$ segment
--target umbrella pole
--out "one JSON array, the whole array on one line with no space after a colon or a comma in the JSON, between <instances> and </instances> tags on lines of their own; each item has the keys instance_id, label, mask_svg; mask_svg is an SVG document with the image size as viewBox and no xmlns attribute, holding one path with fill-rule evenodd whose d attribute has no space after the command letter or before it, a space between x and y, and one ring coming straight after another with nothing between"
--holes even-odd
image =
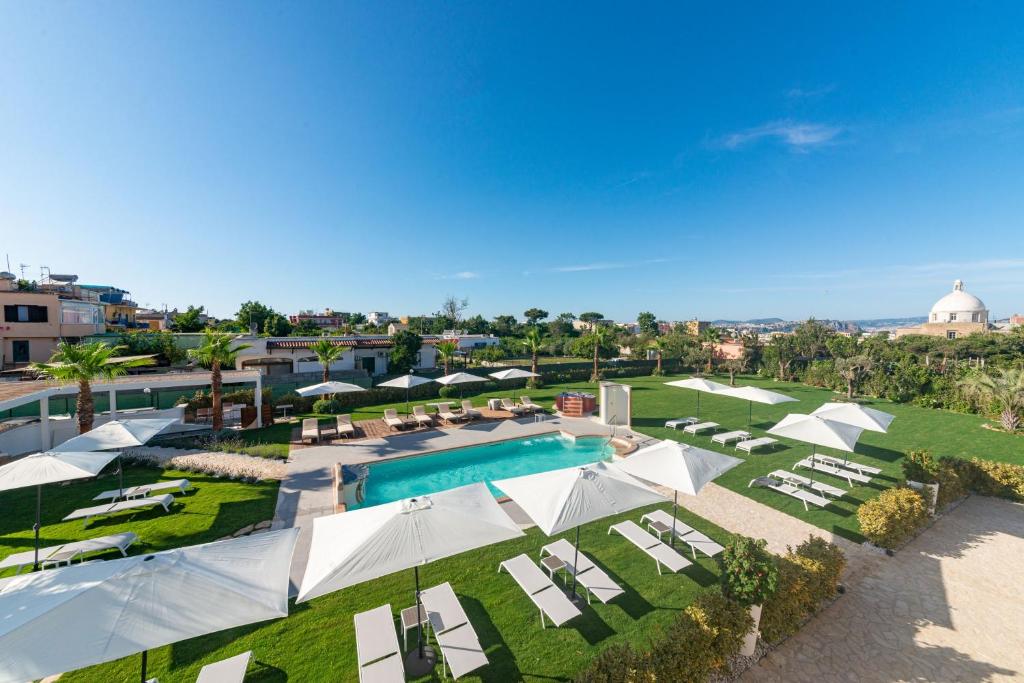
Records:
<instances>
[{"instance_id":1,"label":"umbrella pole","mask_svg":"<svg viewBox=\"0 0 1024 683\"><path fill-rule=\"evenodd\" d=\"M748 401L748 427L749 429L752 423L752 401Z\"/></svg>"},{"instance_id":2,"label":"umbrella pole","mask_svg":"<svg viewBox=\"0 0 1024 683\"><path fill-rule=\"evenodd\" d=\"M419 622L421 614L420 590L418 569L418 565L414 567L415 583L415 604L417 609L416 616ZM423 638L423 628L421 623L418 623L418 655L421 660L425 657Z\"/></svg>"},{"instance_id":3,"label":"umbrella pole","mask_svg":"<svg viewBox=\"0 0 1024 683\"><path fill-rule=\"evenodd\" d=\"M673 513L672 526L670 538L670 546L674 548L675 535L676 523L676 516L678 505L678 491L674 491L673 506Z\"/></svg>"},{"instance_id":4,"label":"umbrella pole","mask_svg":"<svg viewBox=\"0 0 1024 683\"><path fill-rule=\"evenodd\" d=\"M410 407L410 390L407 386L406 395L406 401L407 415L411 414Z\"/></svg>"},{"instance_id":5,"label":"umbrella pole","mask_svg":"<svg viewBox=\"0 0 1024 683\"><path fill-rule=\"evenodd\" d=\"M147 665L148 651L144 649L141 654L141 683L146 683L147 679Z\"/></svg>"},{"instance_id":6,"label":"umbrella pole","mask_svg":"<svg viewBox=\"0 0 1024 683\"><path fill-rule=\"evenodd\" d=\"M119 485L119 498L123 497L123 488L124 490L123 481L123 465L120 452L118 455L118 463Z\"/></svg>"},{"instance_id":7,"label":"umbrella pole","mask_svg":"<svg viewBox=\"0 0 1024 683\"><path fill-rule=\"evenodd\" d=\"M418 635L417 648L409 652L405 659L405 671L411 677L419 677L424 676L432 670L436 663L436 657L432 648L427 646L424 641L424 626L421 617L425 612L422 605L419 583L418 564L414 567L415 587L415 601Z\"/></svg>"},{"instance_id":8,"label":"umbrella pole","mask_svg":"<svg viewBox=\"0 0 1024 683\"><path fill-rule=\"evenodd\" d=\"M570 598L574 603L580 599L575 590L576 586L576 569L578 566L579 542L580 527L576 526L576 533L574 553L573 569L572 573L573 577L572 584L570 591Z\"/></svg>"},{"instance_id":9,"label":"umbrella pole","mask_svg":"<svg viewBox=\"0 0 1024 683\"><path fill-rule=\"evenodd\" d=\"M39 568L39 553L40 537L41 515L41 485L37 485L37 495L36 518L34 526L34 558L33 571L37 571Z\"/></svg>"}]
</instances>

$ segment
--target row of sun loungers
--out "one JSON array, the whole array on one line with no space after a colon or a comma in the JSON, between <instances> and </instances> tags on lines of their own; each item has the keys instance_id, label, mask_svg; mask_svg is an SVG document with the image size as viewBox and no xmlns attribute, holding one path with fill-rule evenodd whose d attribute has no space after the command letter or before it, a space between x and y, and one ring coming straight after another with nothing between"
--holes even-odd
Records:
<instances>
[{"instance_id":1,"label":"row of sun loungers","mask_svg":"<svg viewBox=\"0 0 1024 683\"><path fill-rule=\"evenodd\" d=\"M115 549L119 550L123 556L127 556L127 549L138 540L138 536L132 532L125 532L66 544L47 547L39 550L40 563L44 568L51 565L58 566L62 563L70 564L75 559L82 561L87 554ZM26 566L31 567L36 559L34 549L9 555L0 561L0 570L16 567L19 574Z\"/></svg>"},{"instance_id":2,"label":"row of sun loungers","mask_svg":"<svg viewBox=\"0 0 1024 683\"><path fill-rule=\"evenodd\" d=\"M712 441L724 445L735 442L735 449L751 454L754 450L771 445L777 444L778 440L768 437L750 438L751 434L741 429L722 433L717 433L712 436ZM685 417L669 420L664 423L665 428L676 429L682 428L685 432L695 435L704 431L717 429L720 425L714 422L701 422L695 417Z\"/></svg>"},{"instance_id":3,"label":"row of sun loungers","mask_svg":"<svg viewBox=\"0 0 1024 683\"><path fill-rule=\"evenodd\" d=\"M825 455L816 455L814 459L839 467L852 470L862 474L878 475L882 472L881 468L864 465L851 461Z\"/></svg>"},{"instance_id":4,"label":"row of sun loungers","mask_svg":"<svg viewBox=\"0 0 1024 683\"><path fill-rule=\"evenodd\" d=\"M105 516L128 510L141 509L162 506L166 512L170 512L170 506L175 502L172 494L164 494L157 496L137 498L108 504L78 509L64 517L62 521L70 521L83 518L86 526L93 517Z\"/></svg>"},{"instance_id":5,"label":"row of sun loungers","mask_svg":"<svg viewBox=\"0 0 1024 683\"><path fill-rule=\"evenodd\" d=\"M821 508L825 507L829 503L828 499L811 491L808 491L793 483L784 479L769 476L756 478L748 484L748 488L754 486L770 489L797 499L803 503L805 510L809 510L809 504Z\"/></svg>"},{"instance_id":6,"label":"row of sun loungers","mask_svg":"<svg viewBox=\"0 0 1024 683\"><path fill-rule=\"evenodd\" d=\"M119 498L130 499L147 496L152 492L173 489L178 489L183 495L190 486L189 479L177 479L175 480L161 481L150 484L129 487L122 490L114 489L102 492L93 498L93 500L110 500L114 501Z\"/></svg>"},{"instance_id":7,"label":"row of sun loungers","mask_svg":"<svg viewBox=\"0 0 1024 683\"><path fill-rule=\"evenodd\" d=\"M826 497L838 498L846 494L846 490L826 483L814 480L795 473L782 470L775 470L768 476L788 482L823 495Z\"/></svg>"},{"instance_id":8,"label":"row of sun loungers","mask_svg":"<svg viewBox=\"0 0 1024 683\"><path fill-rule=\"evenodd\" d=\"M854 482L865 484L871 482L871 477L850 469L843 468L821 460L817 456L806 458L796 463L792 469L800 468L809 469L834 476L842 479L846 479L849 485L853 486Z\"/></svg>"},{"instance_id":9,"label":"row of sun loungers","mask_svg":"<svg viewBox=\"0 0 1024 683\"><path fill-rule=\"evenodd\" d=\"M309 440L318 442L325 437L332 436L340 437L345 436L350 437L355 435L356 431L351 414L345 414L336 416L335 426L321 427L317 418L305 418L302 423L301 441Z\"/></svg>"}]
</instances>

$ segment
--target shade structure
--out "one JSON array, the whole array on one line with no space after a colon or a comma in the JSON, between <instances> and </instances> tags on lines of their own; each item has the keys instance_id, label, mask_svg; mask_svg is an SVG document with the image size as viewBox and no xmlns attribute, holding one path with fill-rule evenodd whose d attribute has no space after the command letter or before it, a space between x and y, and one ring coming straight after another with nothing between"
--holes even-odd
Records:
<instances>
[{"instance_id":1,"label":"shade structure","mask_svg":"<svg viewBox=\"0 0 1024 683\"><path fill-rule=\"evenodd\" d=\"M364 391L363 387L353 384L336 381L328 381L296 389L296 393L304 397Z\"/></svg>"},{"instance_id":2,"label":"shade structure","mask_svg":"<svg viewBox=\"0 0 1024 683\"><path fill-rule=\"evenodd\" d=\"M546 535L551 536L575 528L575 554L573 566L577 566L579 547L579 527L584 524L640 507L666 501L662 495L620 469L601 461L590 465L560 469L531 475L494 481L493 484L518 504ZM575 599L575 573L569 595Z\"/></svg>"},{"instance_id":3,"label":"shade structure","mask_svg":"<svg viewBox=\"0 0 1024 683\"><path fill-rule=\"evenodd\" d=\"M485 378L463 372L457 372L437 378L433 381L446 385L451 385L476 382L483 382L487 381Z\"/></svg>"},{"instance_id":4,"label":"shade structure","mask_svg":"<svg viewBox=\"0 0 1024 683\"><path fill-rule=\"evenodd\" d=\"M694 496L710 481L743 462L738 458L667 439L642 449L614 464L620 469L637 478L673 489L673 526L670 542L674 547L675 535L675 513L678 506L678 492Z\"/></svg>"},{"instance_id":5,"label":"shade structure","mask_svg":"<svg viewBox=\"0 0 1024 683\"><path fill-rule=\"evenodd\" d=\"M788 395L763 389L758 387L750 386L743 386L739 387L727 387L725 390L718 392L722 395L748 400L748 427L751 423L752 419L752 403L755 402L771 405L775 405L787 402L795 402L799 400Z\"/></svg>"},{"instance_id":6,"label":"shade structure","mask_svg":"<svg viewBox=\"0 0 1024 683\"><path fill-rule=\"evenodd\" d=\"M74 437L54 448L55 451L97 451L135 447L143 445L156 436L169 426L179 421L171 418L137 418L139 419L112 420L78 436Z\"/></svg>"},{"instance_id":7,"label":"shade structure","mask_svg":"<svg viewBox=\"0 0 1024 683\"><path fill-rule=\"evenodd\" d=\"M663 383L668 386L691 389L697 391L697 418L700 414L700 396L701 392L712 393L719 393L730 388L727 385L697 377L692 377L684 380L676 380Z\"/></svg>"},{"instance_id":8,"label":"shade structure","mask_svg":"<svg viewBox=\"0 0 1024 683\"><path fill-rule=\"evenodd\" d=\"M769 429L767 433L792 439L818 446L822 446L852 453L863 429L854 425L823 418L817 415L788 414L784 419Z\"/></svg>"},{"instance_id":9,"label":"shade structure","mask_svg":"<svg viewBox=\"0 0 1024 683\"><path fill-rule=\"evenodd\" d=\"M508 369L499 371L493 373L489 373L489 376L501 381L501 380L520 379L526 379L540 376L540 374L517 368ZM510 386L510 398L513 390Z\"/></svg>"},{"instance_id":10,"label":"shade structure","mask_svg":"<svg viewBox=\"0 0 1024 683\"><path fill-rule=\"evenodd\" d=\"M191 638L264 620L287 616L288 573L299 529L295 528L115 560L77 565L0 580L0 683L17 683L105 662Z\"/></svg>"},{"instance_id":11,"label":"shade structure","mask_svg":"<svg viewBox=\"0 0 1024 683\"><path fill-rule=\"evenodd\" d=\"M33 569L37 570L39 566L39 556L42 497L42 485L96 476L110 461L119 456L120 452L60 452L50 451L37 453L16 460L0 467L0 491L17 489L32 486L36 486L36 516L33 528L35 553Z\"/></svg>"},{"instance_id":12,"label":"shade structure","mask_svg":"<svg viewBox=\"0 0 1024 683\"><path fill-rule=\"evenodd\" d=\"M310 553L297 600L301 602L347 587L409 568L414 568L415 604L420 610L419 567L433 561L495 543L523 536L523 531L501 509L486 484L480 482L458 488L314 519ZM407 669L418 675L425 674L433 665L433 655L423 643L423 631L419 629L417 647L406 660Z\"/></svg>"},{"instance_id":13,"label":"shade structure","mask_svg":"<svg viewBox=\"0 0 1024 683\"><path fill-rule=\"evenodd\" d=\"M813 411L811 415L816 415L830 420L860 427L865 430L877 432L886 433L895 416L882 411L862 406L858 404L845 402L828 402Z\"/></svg>"},{"instance_id":14,"label":"shade structure","mask_svg":"<svg viewBox=\"0 0 1024 683\"><path fill-rule=\"evenodd\" d=\"M407 408L406 412L409 413L409 390L413 387L432 382L434 380L414 375L410 373L379 384L376 386L383 387L398 388L405 389L406 393L406 400Z\"/></svg>"}]
</instances>

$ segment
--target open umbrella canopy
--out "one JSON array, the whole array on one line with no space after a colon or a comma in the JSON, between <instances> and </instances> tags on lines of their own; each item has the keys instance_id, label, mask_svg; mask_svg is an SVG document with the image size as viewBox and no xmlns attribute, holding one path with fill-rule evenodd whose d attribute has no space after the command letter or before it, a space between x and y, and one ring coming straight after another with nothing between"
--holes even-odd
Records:
<instances>
[{"instance_id":1,"label":"open umbrella canopy","mask_svg":"<svg viewBox=\"0 0 1024 683\"><path fill-rule=\"evenodd\" d=\"M622 470L602 462L580 467L572 467L519 477L493 481L492 484L514 500L545 534L551 536L599 519L647 505L664 502L666 498Z\"/></svg>"},{"instance_id":2,"label":"open umbrella canopy","mask_svg":"<svg viewBox=\"0 0 1024 683\"><path fill-rule=\"evenodd\" d=\"M696 495L706 484L730 469L742 463L742 459L667 439L661 442L641 449L618 462L614 466L637 478L690 495Z\"/></svg>"},{"instance_id":3,"label":"open umbrella canopy","mask_svg":"<svg viewBox=\"0 0 1024 683\"><path fill-rule=\"evenodd\" d=\"M685 388L695 390L700 392L715 393L721 392L730 388L726 385L713 381L695 377L682 380L676 380L664 383L665 385L674 387Z\"/></svg>"},{"instance_id":4,"label":"open umbrella canopy","mask_svg":"<svg viewBox=\"0 0 1024 683\"><path fill-rule=\"evenodd\" d=\"M523 532L501 508L485 483L477 483L436 493L314 519L309 559L296 601L301 602L356 584L491 544L523 536Z\"/></svg>"},{"instance_id":5,"label":"open umbrella canopy","mask_svg":"<svg viewBox=\"0 0 1024 683\"><path fill-rule=\"evenodd\" d=\"M895 416L891 414L878 410L861 406L855 403L839 402L828 402L813 411L811 415L816 415L830 420L860 427L865 430L877 432L886 433Z\"/></svg>"},{"instance_id":6,"label":"open umbrella canopy","mask_svg":"<svg viewBox=\"0 0 1024 683\"><path fill-rule=\"evenodd\" d=\"M811 444L853 453L857 440L864 429L860 427L824 418L816 415L789 414L782 420L766 431L770 434L788 438Z\"/></svg>"},{"instance_id":7,"label":"open umbrella canopy","mask_svg":"<svg viewBox=\"0 0 1024 683\"><path fill-rule=\"evenodd\" d=\"M95 451L135 447L143 445L171 425L179 422L171 418L137 418L139 419L112 420L101 425L84 434L71 438L53 449L55 451Z\"/></svg>"},{"instance_id":8,"label":"open umbrella canopy","mask_svg":"<svg viewBox=\"0 0 1024 683\"><path fill-rule=\"evenodd\" d=\"M112 460L121 454L114 452L50 452L37 453L21 458L0 467L0 491L67 481L95 476Z\"/></svg>"},{"instance_id":9,"label":"open umbrella canopy","mask_svg":"<svg viewBox=\"0 0 1024 683\"><path fill-rule=\"evenodd\" d=\"M432 382L433 380L411 374L406 374L376 385L382 387L398 388L407 390L413 387Z\"/></svg>"},{"instance_id":10,"label":"open umbrella canopy","mask_svg":"<svg viewBox=\"0 0 1024 683\"><path fill-rule=\"evenodd\" d=\"M0 683L18 683L117 659L160 646L246 624L288 615L288 575L298 530L296 528L120 559L76 565L0 580Z\"/></svg>"},{"instance_id":11,"label":"open umbrella canopy","mask_svg":"<svg viewBox=\"0 0 1024 683\"><path fill-rule=\"evenodd\" d=\"M463 372L457 372L437 378L433 381L446 385L451 385L475 382L483 382L487 381L486 379L478 376Z\"/></svg>"},{"instance_id":12,"label":"open umbrella canopy","mask_svg":"<svg viewBox=\"0 0 1024 683\"><path fill-rule=\"evenodd\" d=\"M489 373L489 376L498 380L519 379L538 377L540 374L517 368L512 368L491 373Z\"/></svg>"},{"instance_id":13,"label":"open umbrella canopy","mask_svg":"<svg viewBox=\"0 0 1024 683\"><path fill-rule=\"evenodd\" d=\"M299 388L296 391L300 396L307 397L311 396L364 391L363 387L353 384L336 381L330 381Z\"/></svg>"},{"instance_id":14,"label":"open umbrella canopy","mask_svg":"<svg viewBox=\"0 0 1024 683\"><path fill-rule=\"evenodd\" d=\"M800 400L788 395L763 389L758 387L750 386L743 386L739 387L727 387L723 390L718 392L719 394L765 404L774 405L786 402L794 402Z\"/></svg>"}]
</instances>

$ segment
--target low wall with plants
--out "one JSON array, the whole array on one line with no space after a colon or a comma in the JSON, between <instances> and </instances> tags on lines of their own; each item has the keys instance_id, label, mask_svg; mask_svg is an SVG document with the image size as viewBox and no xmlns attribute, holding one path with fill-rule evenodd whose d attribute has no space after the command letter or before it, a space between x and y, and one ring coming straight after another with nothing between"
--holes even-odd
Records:
<instances>
[{"instance_id":1,"label":"low wall with plants","mask_svg":"<svg viewBox=\"0 0 1024 683\"><path fill-rule=\"evenodd\" d=\"M936 458L927 450L909 451L903 464L904 474L907 479L939 485L938 504L939 509L968 493L1005 498L1017 502L1024 502L1024 465L1006 463L977 458L969 460L948 456Z\"/></svg>"},{"instance_id":2,"label":"low wall with plants","mask_svg":"<svg viewBox=\"0 0 1024 683\"><path fill-rule=\"evenodd\" d=\"M845 558L837 546L814 536L782 557L769 554L763 541L740 537L729 544L720 557L722 576L720 587L705 590L660 634L653 637L650 649L639 650L626 643L605 648L575 679L579 683L631 683L645 681L703 682L713 675L728 676L741 661L740 653L747 635L755 625L749 611L750 605L762 604L760 629L763 642L774 643L795 633L807 619L837 594L839 580L845 566ZM741 666L757 660L748 659Z\"/></svg>"}]
</instances>

